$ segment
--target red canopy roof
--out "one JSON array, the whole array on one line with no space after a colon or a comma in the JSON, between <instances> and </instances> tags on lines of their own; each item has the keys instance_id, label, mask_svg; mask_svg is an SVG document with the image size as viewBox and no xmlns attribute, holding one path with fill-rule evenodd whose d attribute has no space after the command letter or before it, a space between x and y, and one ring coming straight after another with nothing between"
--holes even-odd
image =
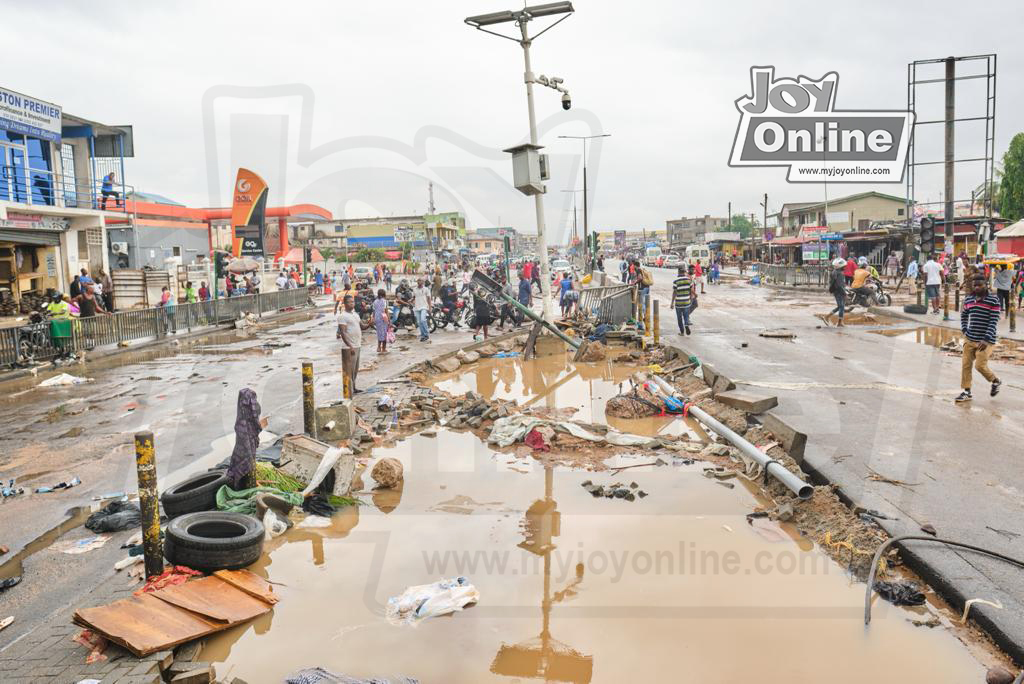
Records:
<instances>
[{"instance_id":1,"label":"red canopy roof","mask_svg":"<svg viewBox=\"0 0 1024 684\"><path fill-rule=\"evenodd\" d=\"M284 257L283 261L290 264L295 263L302 263L303 259L303 249L300 247L294 247L289 250L288 254ZM312 248L310 258L312 262L323 261L324 259L320 252L316 248Z\"/></svg>"}]
</instances>

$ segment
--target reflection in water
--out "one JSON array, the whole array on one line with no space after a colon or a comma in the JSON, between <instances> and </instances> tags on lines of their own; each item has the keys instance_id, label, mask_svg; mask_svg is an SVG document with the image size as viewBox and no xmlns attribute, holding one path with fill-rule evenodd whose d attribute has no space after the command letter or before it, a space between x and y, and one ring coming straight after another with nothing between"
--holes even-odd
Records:
<instances>
[{"instance_id":1,"label":"reflection in water","mask_svg":"<svg viewBox=\"0 0 1024 684\"><path fill-rule=\"evenodd\" d=\"M525 513L523 523L525 540L517 546L544 559L543 592L541 607L542 625L539 636L516 644L502 644L490 667L492 673L513 677L539 678L548 681L583 683L592 681L593 656L585 655L552 637L550 630L551 599L551 553L556 547L554 540L561 532L561 515L553 498L553 468L549 464L545 468L545 490L543 499L534 501ZM556 594L556 601L575 594L575 588L583 582L584 566L580 562L576 567L576 577L562 590Z\"/></svg>"},{"instance_id":2,"label":"reflection in water","mask_svg":"<svg viewBox=\"0 0 1024 684\"><path fill-rule=\"evenodd\" d=\"M901 340L905 340L938 348L962 337L959 330L938 326L921 326L909 329L904 328L871 330L867 332Z\"/></svg>"}]
</instances>

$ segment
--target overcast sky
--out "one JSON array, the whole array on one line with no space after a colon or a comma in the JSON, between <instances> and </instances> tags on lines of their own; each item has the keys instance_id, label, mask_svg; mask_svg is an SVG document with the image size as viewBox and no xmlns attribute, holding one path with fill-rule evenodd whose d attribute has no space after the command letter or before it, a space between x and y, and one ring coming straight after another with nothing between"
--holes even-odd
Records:
<instances>
[{"instance_id":1,"label":"overcast sky","mask_svg":"<svg viewBox=\"0 0 1024 684\"><path fill-rule=\"evenodd\" d=\"M434 181L437 210L463 210L473 226L510 225L531 233L535 226L532 200L511 189L511 163L501 150L528 137L521 48L515 43L479 32L462 23L467 15L520 7L514 0L347 2L90 3L4 3L5 54L19 56L16 69L5 69L0 85L59 104L69 113L105 123L134 125L136 157L127 164L127 183L193 206L226 205L236 166L251 166L271 184L271 203L315 202L341 217L422 213L427 207L427 181ZM767 192L772 210L785 201L817 201L825 196L822 185L788 184L782 168L734 169L726 165L739 116L733 101L748 92L751 65L775 65L778 76L840 74L836 108L905 109L907 62L918 59L997 52L999 70L995 153L1001 158L1012 135L1024 129L1024 41L1024 3L938 0L927 2L712 2L576 0L576 14L537 40L532 52L535 73L561 76L572 93L574 109L563 113L557 92L539 87L535 98L542 140L554 163L546 201L547 223L561 237L572 221L572 194L560 191L582 187L580 143L556 137L609 132L612 136L590 150L591 226L600 230L662 228L668 218L740 211L760 213L761 194ZM961 82L959 116L984 111L982 81ZM958 132L958 156L976 156L983 143L983 129L966 124ZM917 200L938 200L941 176L918 175ZM980 166L962 167L958 195L982 181ZM918 158L940 158L942 149L922 135ZM829 196L862 191L872 186L832 184ZM938 116L942 86L933 86L933 96L922 98ZM903 183L875 186L879 190L903 196Z\"/></svg>"}]
</instances>

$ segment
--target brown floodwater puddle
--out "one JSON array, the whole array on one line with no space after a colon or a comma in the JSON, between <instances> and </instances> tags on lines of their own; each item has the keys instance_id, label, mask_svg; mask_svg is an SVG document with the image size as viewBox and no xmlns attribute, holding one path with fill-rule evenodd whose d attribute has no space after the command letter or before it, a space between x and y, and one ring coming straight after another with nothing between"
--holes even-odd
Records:
<instances>
[{"instance_id":1,"label":"brown floodwater puddle","mask_svg":"<svg viewBox=\"0 0 1024 684\"><path fill-rule=\"evenodd\" d=\"M23 562L32 555L49 547L66 532L76 528L84 523L93 510L90 506L74 507L68 511L67 518L57 525L38 537L28 544L20 551L0 565L0 579L5 579L23 574Z\"/></svg>"},{"instance_id":2,"label":"brown floodwater puddle","mask_svg":"<svg viewBox=\"0 0 1024 684\"><path fill-rule=\"evenodd\" d=\"M959 330L938 326L919 326L912 328L904 328L873 330L867 332L899 340L909 341L938 348L960 338L961 334Z\"/></svg>"},{"instance_id":3,"label":"brown floodwater puddle","mask_svg":"<svg viewBox=\"0 0 1024 684\"><path fill-rule=\"evenodd\" d=\"M406 476L400 492L360 492L365 505L342 510L326 528L294 528L266 544L264 556L250 569L276 583L280 601L269 615L209 638L201 658L215 662L219 678L275 682L304 667L319 666L355 677L407 675L429 683L541 680L569 682L678 681L708 682L907 681L960 684L984 679L985 669L949 631L912 626L928 609L907 610L876 601L872 626L865 631L862 618L863 584L851 582L844 570L790 527L747 522L746 515L758 501L750 487L726 489L703 477L700 463L610 474L554 467L492 450L472 435L440 429L435 437L415 436L372 454L402 460ZM480 603L454 615L426 620L415 627L390 625L384 615L388 599L412 585L464 575L480 590ZM635 482L650 495L633 502L592 497L580 485L587 478L597 483Z\"/></svg>"}]
</instances>

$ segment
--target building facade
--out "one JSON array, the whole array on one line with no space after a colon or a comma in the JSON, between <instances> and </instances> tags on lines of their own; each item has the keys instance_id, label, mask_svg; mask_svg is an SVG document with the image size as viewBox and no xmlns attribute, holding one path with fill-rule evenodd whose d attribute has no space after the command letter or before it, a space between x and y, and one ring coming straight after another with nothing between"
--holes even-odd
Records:
<instances>
[{"instance_id":1,"label":"building facade","mask_svg":"<svg viewBox=\"0 0 1024 684\"><path fill-rule=\"evenodd\" d=\"M721 231L730 224L729 218L714 217L706 215L702 217L691 218L685 217L678 219L666 221L667 247L674 250L684 249L687 245L703 243L705 233Z\"/></svg>"},{"instance_id":2,"label":"building facade","mask_svg":"<svg viewBox=\"0 0 1024 684\"><path fill-rule=\"evenodd\" d=\"M809 227L826 227L833 232L847 232L868 230L876 223L899 223L905 221L906 199L901 197L871 191L837 198L825 202L784 204L782 209L777 215L780 227L779 236L794 236L800 233L801 229Z\"/></svg>"}]
</instances>

